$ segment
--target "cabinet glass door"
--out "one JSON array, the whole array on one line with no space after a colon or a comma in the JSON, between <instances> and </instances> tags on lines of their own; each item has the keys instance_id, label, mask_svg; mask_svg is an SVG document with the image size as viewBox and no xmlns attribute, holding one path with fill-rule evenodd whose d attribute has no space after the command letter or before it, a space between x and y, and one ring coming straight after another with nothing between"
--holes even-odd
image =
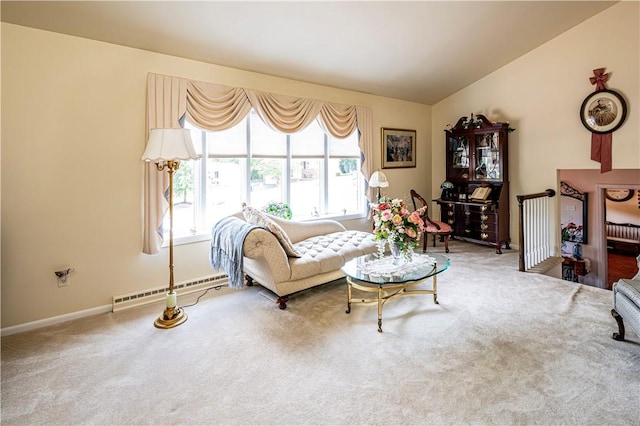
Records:
<instances>
[{"instance_id":1,"label":"cabinet glass door","mask_svg":"<svg viewBox=\"0 0 640 426\"><path fill-rule=\"evenodd\" d=\"M447 162L448 168L447 175L451 178L468 179L469 165L470 167L469 156L469 138L466 134L459 136L448 136L447 157L448 155Z\"/></svg>"},{"instance_id":2,"label":"cabinet glass door","mask_svg":"<svg viewBox=\"0 0 640 426\"><path fill-rule=\"evenodd\" d=\"M491 133L475 134L475 161L473 175L473 180L501 180L502 176L500 152L500 145L499 132L489 132Z\"/></svg>"}]
</instances>

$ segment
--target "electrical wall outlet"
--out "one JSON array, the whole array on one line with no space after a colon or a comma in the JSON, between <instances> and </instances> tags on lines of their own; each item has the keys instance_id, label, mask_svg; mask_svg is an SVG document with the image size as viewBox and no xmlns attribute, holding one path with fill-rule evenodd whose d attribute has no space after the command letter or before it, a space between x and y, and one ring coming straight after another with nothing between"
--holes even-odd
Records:
<instances>
[{"instance_id":1,"label":"electrical wall outlet","mask_svg":"<svg viewBox=\"0 0 640 426\"><path fill-rule=\"evenodd\" d=\"M57 277L58 287L62 287L67 286L70 284L70 274L75 271L75 269L71 267L55 271L54 272L55 276Z\"/></svg>"},{"instance_id":2,"label":"electrical wall outlet","mask_svg":"<svg viewBox=\"0 0 640 426\"><path fill-rule=\"evenodd\" d=\"M69 286L70 282L70 278L68 275L64 277L58 277L57 279L58 287L62 287Z\"/></svg>"}]
</instances>

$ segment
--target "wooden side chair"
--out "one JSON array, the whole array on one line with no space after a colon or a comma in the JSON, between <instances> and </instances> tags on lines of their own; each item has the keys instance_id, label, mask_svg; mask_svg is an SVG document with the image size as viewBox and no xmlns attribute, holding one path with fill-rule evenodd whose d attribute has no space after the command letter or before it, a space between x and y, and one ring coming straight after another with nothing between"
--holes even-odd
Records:
<instances>
[{"instance_id":1,"label":"wooden side chair","mask_svg":"<svg viewBox=\"0 0 640 426\"><path fill-rule=\"evenodd\" d=\"M434 221L429 218L428 211L428 202L414 190L412 188L410 192L415 211L424 207L424 212L421 216L425 225L423 244L423 254L426 250L428 235L433 235L433 246L435 247L436 243L435 239L438 235L444 240L445 248L445 252L449 253L448 243L452 230L451 226L441 221ZM416 201L417 199L423 205L417 206Z\"/></svg>"}]
</instances>

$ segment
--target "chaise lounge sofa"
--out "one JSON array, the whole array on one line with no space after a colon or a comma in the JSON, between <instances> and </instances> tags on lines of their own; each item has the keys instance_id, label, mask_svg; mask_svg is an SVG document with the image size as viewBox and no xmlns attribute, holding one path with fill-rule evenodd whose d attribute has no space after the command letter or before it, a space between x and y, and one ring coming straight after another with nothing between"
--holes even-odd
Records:
<instances>
[{"instance_id":1,"label":"chaise lounge sofa","mask_svg":"<svg viewBox=\"0 0 640 426\"><path fill-rule=\"evenodd\" d=\"M242 271L245 275L247 285L253 285L254 281L273 292L277 297L277 303L280 309L285 309L289 296L294 293L345 277L340 268L347 262L357 257L378 251L372 233L347 229L337 221L329 220L319 220L307 222L287 220L259 212L251 207L245 206L242 211L231 216L257 226L246 234L243 245Z\"/></svg>"}]
</instances>

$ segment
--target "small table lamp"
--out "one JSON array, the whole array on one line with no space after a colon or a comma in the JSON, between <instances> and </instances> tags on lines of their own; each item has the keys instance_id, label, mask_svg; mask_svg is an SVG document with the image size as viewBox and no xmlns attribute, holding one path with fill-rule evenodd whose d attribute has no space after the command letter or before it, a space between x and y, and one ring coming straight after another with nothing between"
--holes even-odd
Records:
<instances>
[{"instance_id":1,"label":"small table lamp","mask_svg":"<svg viewBox=\"0 0 640 426\"><path fill-rule=\"evenodd\" d=\"M162 315L156 319L154 325L158 328L166 329L175 327L183 323L188 319L184 310L177 306L177 296L174 290L173 251L173 176L179 167L180 160L197 159L198 157L192 143L189 130L180 128L150 129L148 142L141 160L155 163L159 171L167 170L169 174L169 203L170 227L169 250L169 290L166 296L166 307Z\"/></svg>"},{"instance_id":2,"label":"small table lamp","mask_svg":"<svg viewBox=\"0 0 640 426\"><path fill-rule=\"evenodd\" d=\"M377 197L376 203L379 203L381 197L380 188L385 188L389 186L388 180L385 174L380 171L375 171L371 176L369 182L369 186L374 188L378 188Z\"/></svg>"},{"instance_id":3,"label":"small table lamp","mask_svg":"<svg viewBox=\"0 0 640 426\"><path fill-rule=\"evenodd\" d=\"M449 200L453 199L453 189L456 187L450 182L445 180L440 186L442 190L441 199L445 200Z\"/></svg>"}]
</instances>

